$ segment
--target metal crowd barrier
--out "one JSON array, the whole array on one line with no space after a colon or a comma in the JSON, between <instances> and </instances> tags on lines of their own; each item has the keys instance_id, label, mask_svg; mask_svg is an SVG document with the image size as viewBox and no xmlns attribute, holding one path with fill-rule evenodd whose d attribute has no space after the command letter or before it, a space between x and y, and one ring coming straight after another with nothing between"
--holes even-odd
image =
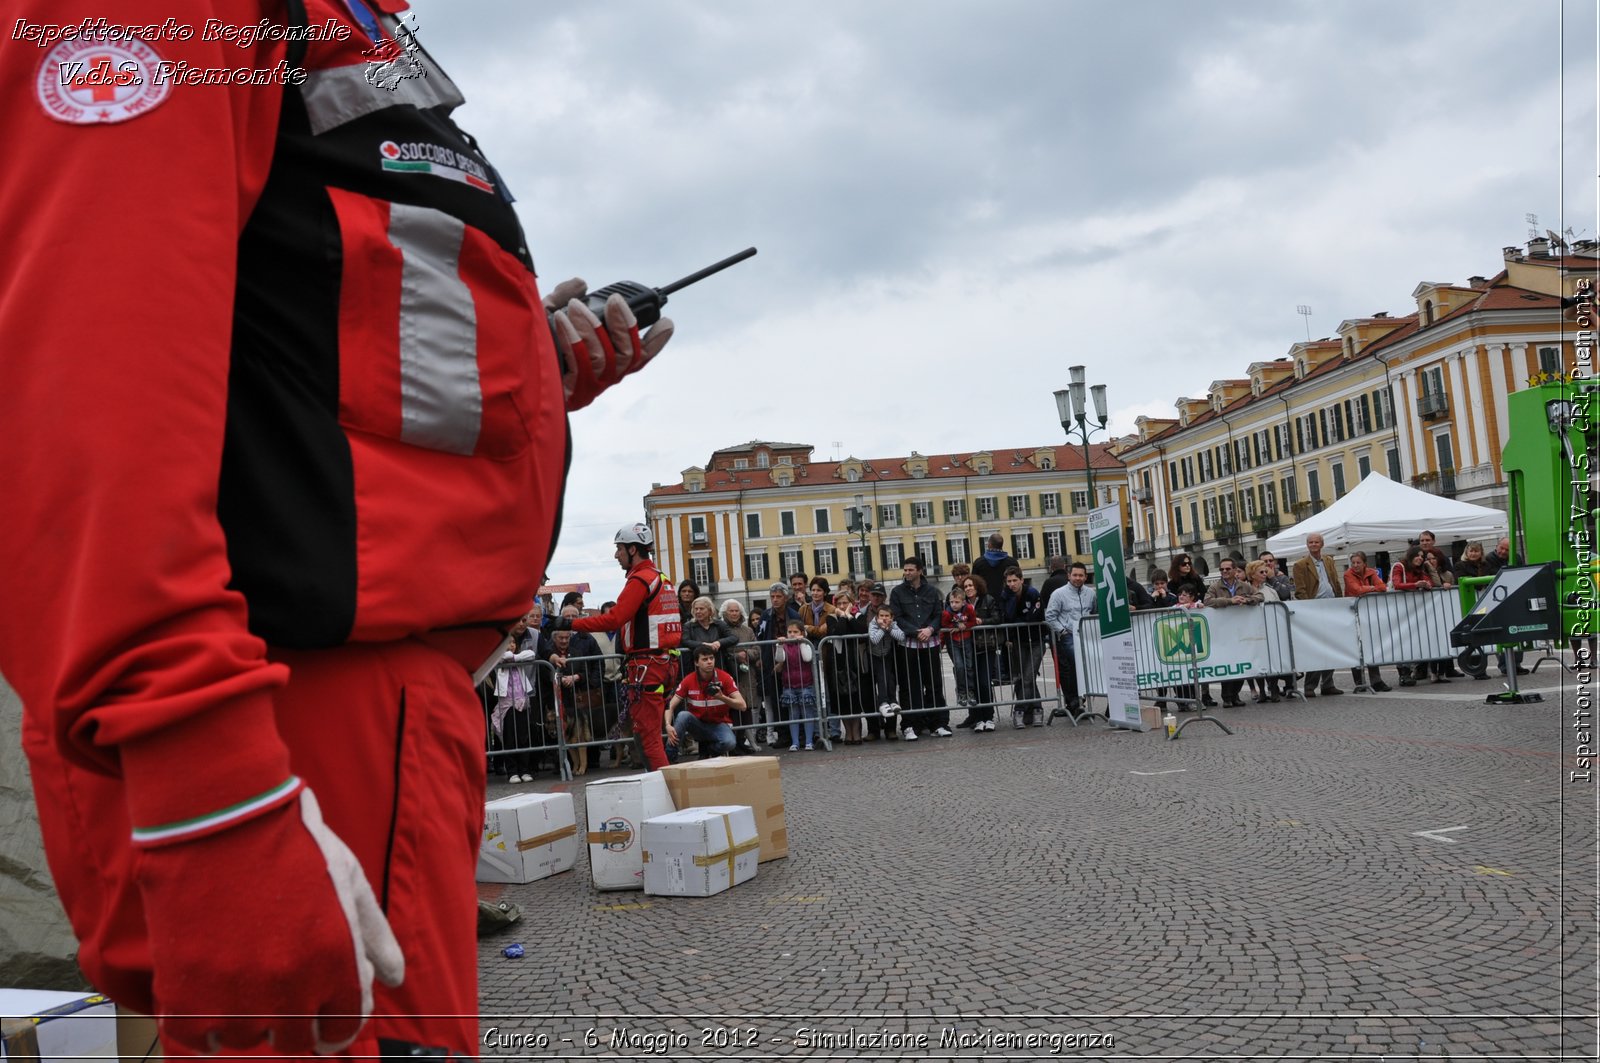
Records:
<instances>
[{"instance_id":1,"label":"metal crowd barrier","mask_svg":"<svg viewBox=\"0 0 1600 1063\"><path fill-rule=\"evenodd\" d=\"M862 725L870 736L898 737L907 726L922 733L955 726L950 710L963 710L979 721L994 721L999 709L1012 709L1011 727L1026 721L1045 726L1062 703L1055 669L1043 667L1050 649L1048 628L1041 624L1011 623L976 626L968 639L954 641L946 630L936 648L912 648L894 639L887 654L873 654L869 634L829 635L821 641L822 685L826 718L841 723L848 742L862 738ZM897 720L882 715L883 704L899 705Z\"/></svg>"},{"instance_id":2,"label":"metal crowd barrier","mask_svg":"<svg viewBox=\"0 0 1600 1063\"><path fill-rule=\"evenodd\" d=\"M1390 591L1363 595L1355 599L1354 610L1362 666L1396 665L1407 667L1455 658L1457 650L1450 645L1450 632L1462 618L1460 597L1451 587L1422 592Z\"/></svg>"},{"instance_id":3,"label":"metal crowd barrier","mask_svg":"<svg viewBox=\"0 0 1600 1063\"><path fill-rule=\"evenodd\" d=\"M554 669L548 661L533 661L499 663L479 689L485 715L486 733L486 752L490 774L505 774L512 776L534 773L536 762L561 748L553 728L547 728L545 715ZM513 675L522 676L521 691L524 707L516 708L512 700L515 681ZM504 701L494 693L503 682L508 692Z\"/></svg>"}]
</instances>

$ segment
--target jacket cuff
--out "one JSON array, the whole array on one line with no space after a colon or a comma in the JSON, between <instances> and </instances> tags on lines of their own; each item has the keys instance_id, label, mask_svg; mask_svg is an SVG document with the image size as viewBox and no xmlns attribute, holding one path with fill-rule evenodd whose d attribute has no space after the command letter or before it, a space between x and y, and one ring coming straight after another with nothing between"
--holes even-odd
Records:
<instances>
[{"instance_id":1,"label":"jacket cuff","mask_svg":"<svg viewBox=\"0 0 1600 1063\"><path fill-rule=\"evenodd\" d=\"M186 719L154 733L123 743L119 748L135 845L150 846L191 840L235 826L294 800L304 785L291 772L288 750L277 731L270 694L255 694Z\"/></svg>"}]
</instances>

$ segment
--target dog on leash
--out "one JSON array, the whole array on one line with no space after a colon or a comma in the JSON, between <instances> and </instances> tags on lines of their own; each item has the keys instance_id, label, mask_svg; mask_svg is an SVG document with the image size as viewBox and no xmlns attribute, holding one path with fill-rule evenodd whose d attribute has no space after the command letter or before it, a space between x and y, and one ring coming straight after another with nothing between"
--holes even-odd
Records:
<instances>
[{"instance_id":1,"label":"dog on leash","mask_svg":"<svg viewBox=\"0 0 1600 1063\"><path fill-rule=\"evenodd\" d=\"M565 740L568 745L567 756L572 776L576 778L586 774L588 766L589 748L586 744L593 739L586 711L565 711ZM553 731L558 725L556 713L548 713L546 719L546 726Z\"/></svg>"}]
</instances>

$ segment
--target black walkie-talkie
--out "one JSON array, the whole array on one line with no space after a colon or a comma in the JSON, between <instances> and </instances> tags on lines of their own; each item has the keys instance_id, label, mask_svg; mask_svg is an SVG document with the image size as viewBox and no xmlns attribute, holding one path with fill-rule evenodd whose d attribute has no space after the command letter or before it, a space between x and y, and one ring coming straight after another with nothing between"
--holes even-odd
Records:
<instances>
[{"instance_id":1,"label":"black walkie-talkie","mask_svg":"<svg viewBox=\"0 0 1600 1063\"><path fill-rule=\"evenodd\" d=\"M617 282L589 293L587 299L588 308L603 321L605 304L611 294L621 294L635 315L641 330L660 320L662 307L666 304L669 295L755 255L758 249L750 247L672 283L656 288L629 281Z\"/></svg>"}]
</instances>

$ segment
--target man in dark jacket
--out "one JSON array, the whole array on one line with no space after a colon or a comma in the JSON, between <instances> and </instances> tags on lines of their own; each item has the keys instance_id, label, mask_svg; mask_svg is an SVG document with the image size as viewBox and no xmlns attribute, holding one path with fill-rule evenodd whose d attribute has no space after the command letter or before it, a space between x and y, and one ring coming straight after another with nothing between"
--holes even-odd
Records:
<instances>
[{"instance_id":1,"label":"man in dark jacket","mask_svg":"<svg viewBox=\"0 0 1600 1063\"><path fill-rule=\"evenodd\" d=\"M1040 597L1043 602L1047 603L1055 591L1069 582L1069 563L1067 557L1059 555L1050 556L1047 563L1049 574L1039 590Z\"/></svg>"},{"instance_id":2,"label":"man in dark jacket","mask_svg":"<svg viewBox=\"0 0 1600 1063\"><path fill-rule=\"evenodd\" d=\"M1001 597L1002 616L1005 624L1025 624L1031 626L1010 628L1007 633L1007 642L1002 652L1013 687L1013 728L1021 728L1043 723L1042 717L1036 716L1042 709L1038 684L1038 672L1045 650L1048 631L1044 624L1044 602L1039 592L1025 583L1019 566L1011 565L1004 575L1005 587Z\"/></svg>"},{"instance_id":3,"label":"man in dark jacket","mask_svg":"<svg viewBox=\"0 0 1600 1063\"><path fill-rule=\"evenodd\" d=\"M943 679L938 640L944 603L940 592L923 578L925 566L921 555L913 555L904 562L904 581L893 589L888 599L895 623L906 636L902 657L905 667L902 674L907 697L902 716L917 718L915 724L908 719L902 738L914 741L919 728L944 738L954 735L948 726L948 711L939 709Z\"/></svg>"},{"instance_id":4,"label":"man in dark jacket","mask_svg":"<svg viewBox=\"0 0 1600 1063\"><path fill-rule=\"evenodd\" d=\"M998 589L1003 586L1004 573L1008 567L1017 564L1016 560L1005 553L1003 536L997 532L990 535L987 541L987 548L982 555L972 566L972 573L981 576L992 594L998 598Z\"/></svg>"}]
</instances>

